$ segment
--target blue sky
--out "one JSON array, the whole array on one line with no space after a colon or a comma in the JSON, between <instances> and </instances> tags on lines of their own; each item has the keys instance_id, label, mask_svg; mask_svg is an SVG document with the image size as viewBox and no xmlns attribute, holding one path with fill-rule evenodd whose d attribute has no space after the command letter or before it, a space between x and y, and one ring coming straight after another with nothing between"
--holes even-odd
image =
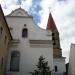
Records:
<instances>
[{"instance_id":1,"label":"blue sky","mask_svg":"<svg viewBox=\"0 0 75 75\"><path fill-rule=\"evenodd\" d=\"M36 23L40 23L40 20L41 16L37 13L40 13L38 12L42 10L40 3L39 5L40 1L41 0L32 0L32 5L29 10L29 12L28 10L29 14L33 16Z\"/></svg>"},{"instance_id":2,"label":"blue sky","mask_svg":"<svg viewBox=\"0 0 75 75\"><path fill-rule=\"evenodd\" d=\"M70 47L71 43L75 43L75 0L21 0L22 1L21 3L21 7L26 10L29 14L33 16L34 18L35 23L42 28L46 29L44 28L46 28L49 14L49 12L51 12L54 19L57 27L59 31L60 35L60 39L61 45L63 56L67 58L66 61L68 62ZM0 2L2 6L5 16L6 15L10 13L11 13L11 11L16 9L20 7L20 3L19 2L20 0L0 0Z\"/></svg>"}]
</instances>

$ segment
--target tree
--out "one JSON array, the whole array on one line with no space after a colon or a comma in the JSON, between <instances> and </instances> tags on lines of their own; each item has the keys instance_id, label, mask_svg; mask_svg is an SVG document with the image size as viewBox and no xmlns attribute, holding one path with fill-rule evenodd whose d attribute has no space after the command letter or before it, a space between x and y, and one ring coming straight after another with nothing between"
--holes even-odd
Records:
<instances>
[{"instance_id":1,"label":"tree","mask_svg":"<svg viewBox=\"0 0 75 75\"><path fill-rule=\"evenodd\" d=\"M33 75L51 75L50 67L48 65L48 61L45 61L45 58L42 56L40 56L37 66L36 64L37 69L34 70L34 72L29 72Z\"/></svg>"}]
</instances>

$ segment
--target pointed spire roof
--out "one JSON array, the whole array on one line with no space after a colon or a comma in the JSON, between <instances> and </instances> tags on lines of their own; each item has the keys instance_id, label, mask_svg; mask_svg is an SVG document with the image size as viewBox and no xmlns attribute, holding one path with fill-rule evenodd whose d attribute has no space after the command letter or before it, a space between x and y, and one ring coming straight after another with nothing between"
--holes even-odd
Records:
<instances>
[{"instance_id":1,"label":"pointed spire roof","mask_svg":"<svg viewBox=\"0 0 75 75\"><path fill-rule=\"evenodd\" d=\"M47 26L46 30L51 30L52 31L57 30L56 25L50 12L49 16Z\"/></svg>"}]
</instances>

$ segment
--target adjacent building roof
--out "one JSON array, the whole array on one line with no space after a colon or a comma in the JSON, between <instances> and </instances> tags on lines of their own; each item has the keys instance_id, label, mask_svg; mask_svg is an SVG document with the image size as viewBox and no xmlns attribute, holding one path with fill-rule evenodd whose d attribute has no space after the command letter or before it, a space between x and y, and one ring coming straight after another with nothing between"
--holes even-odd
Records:
<instances>
[{"instance_id":1,"label":"adjacent building roof","mask_svg":"<svg viewBox=\"0 0 75 75\"><path fill-rule=\"evenodd\" d=\"M12 40L12 36L9 28L5 18L3 12L1 5L0 4L0 8L1 12L0 13L2 13L3 18L6 24L6 26L8 30Z\"/></svg>"}]
</instances>

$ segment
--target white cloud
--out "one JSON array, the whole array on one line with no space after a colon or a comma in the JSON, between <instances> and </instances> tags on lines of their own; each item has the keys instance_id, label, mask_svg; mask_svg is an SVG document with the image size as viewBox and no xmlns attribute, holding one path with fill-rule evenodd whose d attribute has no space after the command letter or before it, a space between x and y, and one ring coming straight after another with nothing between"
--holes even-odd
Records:
<instances>
[{"instance_id":1,"label":"white cloud","mask_svg":"<svg viewBox=\"0 0 75 75\"><path fill-rule=\"evenodd\" d=\"M39 24L38 25L43 28L45 29L47 24L49 13L49 9L54 5L53 2L54 4L56 0L42 0L40 4L42 8L42 9L39 13L41 17L41 23Z\"/></svg>"},{"instance_id":2,"label":"white cloud","mask_svg":"<svg viewBox=\"0 0 75 75\"><path fill-rule=\"evenodd\" d=\"M41 4L41 5L43 9L42 12L41 10L39 14L41 15L41 23L39 25L40 27L45 28L46 28L48 17L49 11L48 7L51 7L51 11L56 24L58 29L60 33L60 37L61 41L60 39L61 43L61 46L63 50L62 49L63 55L63 56L67 57L66 61L67 63L69 59L69 55L70 45L72 42L75 43L74 39L75 41L75 18L74 14L75 10L74 11L75 5L75 1L73 0L68 0L64 2L63 0L63 2L59 2L55 0L50 0L52 1L48 0L43 0ZM72 14L73 12L73 16L71 16Z\"/></svg>"},{"instance_id":3,"label":"white cloud","mask_svg":"<svg viewBox=\"0 0 75 75\"><path fill-rule=\"evenodd\" d=\"M39 26L45 29L47 25L48 18L49 12L49 6L51 9L50 10L52 14L58 29L60 34L61 44L61 46L63 50L62 49L63 55L64 56L68 57L67 58L67 62L68 61L69 55L70 46L71 42L75 43L74 39L75 41L75 8L74 10L75 6L75 0L64 0L60 1L56 0L41 0L41 3L38 3L41 5L42 9L39 13L39 14L41 17L41 22L37 24L39 25ZM4 9L5 14L7 14L11 12L13 10L19 7L20 6L16 5L16 1L18 0L6 0L8 1L4 0L1 2L2 6ZM32 5L32 0L24 0L26 1L23 0L22 3L23 5L22 6L27 12L29 9ZM4 6L5 8L5 3L7 7L7 9L5 9ZM3 2L4 1L6 2Z\"/></svg>"},{"instance_id":4,"label":"white cloud","mask_svg":"<svg viewBox=\"0 0 75 75\"><path fill-rule=\"evenodd\" d=\"M1 2L1 4L5 15L9 14L12 10L16 10L15 9L20 7L20 5L17 5L17 1L19 0L6 0L8 1L4 0ZM25 9L27 11L28 11L32 4L32 0L23 0L22 3L21 7ZM6 6L7 8L8 9L5 8Z\"/></svg>"},{"instance_id":5,"label":"white cloud","mask_svg":"<svg viewBox=\"0 0 75 75\"><path fill-rule=\"evenodd\" d=\"M27 0L23 1L23 7L27 12L29 9L32 5L32 0Z\"/></svg>"},{"instance_id":6,"label":"white cloud","mask_svg":"<svg viewBox=\"0 0 75 75\"><path fill-rule=\"evenodd\" d=\"M0 5L2 2L2 0L0 0Z\"/></svg>"}]
</instances>

